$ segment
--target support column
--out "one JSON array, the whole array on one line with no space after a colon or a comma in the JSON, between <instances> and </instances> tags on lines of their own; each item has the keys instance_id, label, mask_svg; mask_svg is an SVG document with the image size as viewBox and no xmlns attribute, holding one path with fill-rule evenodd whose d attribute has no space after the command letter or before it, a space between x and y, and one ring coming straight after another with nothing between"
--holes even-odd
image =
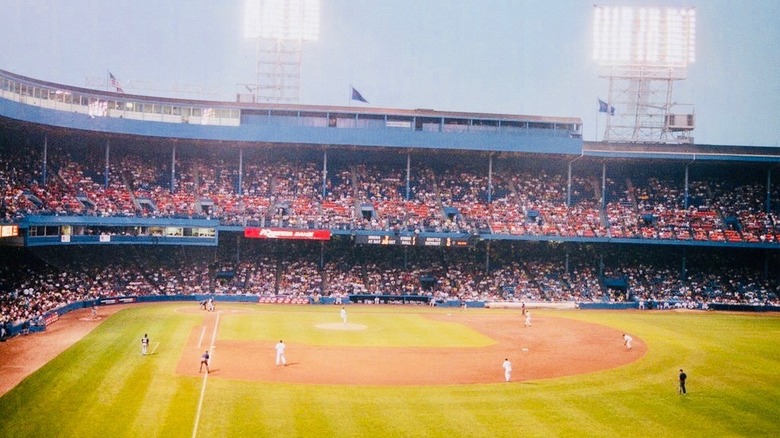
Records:
<instances>
[{"instance_id":1,"label":"support column","mask_svg":"<svg viewBox=\"0 0 780 438\"><path fill-rule=\"evenodd\" d=\"M493 158L492 152L489 156L488 181L487 203L491 203L492 201L492 174L493 162L492 158Z\"/></svg>"},{"instance_id":2,"label":"support column","mask_svg":"<svg viewBox=\"0 0 780 438\"><path fill-rule=\"evenodd\" d=\"M769 214L771 210L771 169L768 169L767 174L766 198L766 207L765 211L768 215Z\"/></svg>"},{"instance_id":3,"label":"support column","mask_svg":"<svg viewBox=\"0 0 780 438\"><path fill-rule=\"evenodd\" d=\"M580 155L580 156L568 162L567 168L568 168L567 175L568 173L567 192L567 199L566 203L567 207L571 207L571 195L572 173L572 164L576 161L583 157L583 155Z\"/></svg>"},{"instance_id":4,"label":"support column","mask_svg":"<svg viewBox=\"0 0 780 438\"><path fill-rule=\"evenodd\" d=\"M602 210L606 210L606 203L607 205L606 196L606 163L602 163L602 206Z\"/></svg>"},{"instance_id":5,"label":"support column","mask_svg":"<svg viewBox=\"0 0 780 438\"><path fill-rule=\"evenodd\" d=\"M110 140L107 139L105 149L105 159L104 182L104 188L108 190L110 178L110 163L109 165L110 159Z\"/></svg>"},{"instance_id":6,"label":"support column","mask_svg":"<svg viewBox=\"0 0 780 438\"><path fill-rule=\"evenodd\" d=\"M324 151L323 152L323 160L322 181L322 197L324 198L326 195L327 187L326 183L327 179L327 150L326 150Z\"/></svg>"},{"instance_id":7,"label":"support column","mask_svg":"<svg viewBox=\"0 0 780 438\"><path fill-rule=\"evenodd\" d=\"M406 193L405 200L408 201L410 197L410 153L407 153L407 157L406 176Z\"/></svg>"},{"instance_id":8,"label":"support column","mask_svg":"<svg viewBox=\"0 0 780 438\"><path fill-rule=\"evenodd\" d=\"M490 241L486 241L486 252L485 267L485 271L486 275L490 273Z\"/></svg>"},{"instance_id":9,"label":"support column","mask_svg":"<svg viewBox=\"0 0 780 438\"><path fill-rule=\"evenodd\" d=\"M239 148L239 157L238 178L238 182L237 193L240 197L243 193L242 194L243 180L243 148Z\"/></svg>"},{"instance_id":10,"label":"support column","mask_svg":"<svg viewBox=\"0 0 780 438\"><path fill-rule=\"evenodd\" d=\"M175 172L176 164L175 166L176 160L176 146L175 143L172 147L171 173L170 188L170 193L175 193Z\"/></svg>"},{"instance_id":11,"label":"support column","mask_svg":"<svg viewBox=\"0 0 780 438\"><path fill-rule=\"evenodd\" d=\"M688 210L689 204L689 167L690 163L685 164L684 185L684 209Z\"/></svg>"},{"instance_id":12,"label":"support column","mask_svg":"<svg viewBox=\"0 0 780 438\"><path fill-rule=\"evenodd\" d=\"M569 161L571 162L568 162L568 166L567 174L568 172L567 181L567 199L566 204L569 209L571 206L571 195L572 173L572 165L573 161Z\"/></svg>"},{"instance_id":13,"label":"support column","mask_svg":"<svg viewBox=\"0 0 780 438\"><path fill-rule=\"evenodd\" d=\"M241 259L240 249L241 245L241 234L237 234L236 237L236 269L240 263Z\"/></svg>"},{"instance_id":14,"label":"support column","mask_svg":"<svg viewBox=\"0 0 780 438\"><path fill-rule=\"evenodd\" d=\"M764 262L762 280L767 281L769 278L769 264L770 254L769 250L764 250Z\"/></svg>"},{"instance_id":15,"label":"support column","mask_svg":"<svg viewBox=\"0 0 780 438\"><path fill-rule=\"evenodd\" d=\"M44 142L42 162L42 177L41 184L44 188L46 186L47 176L47 170L48 142L48 138L46 135L44 138Z\"/></svg>"},{"instance_id":16,"label":"support column","mask_svg":"<svg viewBox=\"0 0 780 438\"><path fill-rule=\"evenodd\" d=\"M603 279L604 275L604 267L603 254L600 254L599 259L599 278Z\"/></svg>"}]
</instances>

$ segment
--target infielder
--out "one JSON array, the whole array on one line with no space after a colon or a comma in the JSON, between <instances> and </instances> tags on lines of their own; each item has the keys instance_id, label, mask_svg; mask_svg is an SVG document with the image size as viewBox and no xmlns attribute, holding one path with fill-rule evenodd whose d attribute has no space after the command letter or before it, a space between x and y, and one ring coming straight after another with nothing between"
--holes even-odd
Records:
<instances>
[{"instance_id":1,"label":"infielder","mask_svg":"<svg viewBox=\"0 0 780 438\"><path fill-rule=\"evenodd\" d=\"M281 339L278 344L277 342L275 349L276 351L276 365L278 366L281 364L286 367L286 363L285 350L286 346Z\"/></svg>"},{"instance_id":2,"label":"infielder","mask_svg":"<svg viewBox=\"0 0 780 438\"><path fill-rule=\"evenodd\" d=\"M502 366L504 370L505 381L508 383L511 379L512 365L508 358L506 358Z\"/></svg>"},{"instance_id":3,"label":"infielder","mask_svg":"<svg viewBox=\"0 0 780 438\"><path fill-rule=\"evenodd\" d=\"M530 311L526 311L525 314L525 324L524 322L525 327L531 327L531 315Z\"/></svg>"},{"instance_id":4,"label":"infielder","mask_svg":"<svg viewBox=\"0 0 780 438\"><path fill-rule=\"evenodd\" d=\"M627 334L623 334L624 343L628 351L632 349L632 342L633 338Z\"/></svg>"},{"instance_id":5,"label":"infielder","mask_svg":"<svg viewBox=\"0 0 780 438\"><path fill-rule=\"evenodd\" d=\"M340 311L340 315L344 325L348 324L347 323L347 313L344 307L342 307Z\"/></svg>"}]
</instances>

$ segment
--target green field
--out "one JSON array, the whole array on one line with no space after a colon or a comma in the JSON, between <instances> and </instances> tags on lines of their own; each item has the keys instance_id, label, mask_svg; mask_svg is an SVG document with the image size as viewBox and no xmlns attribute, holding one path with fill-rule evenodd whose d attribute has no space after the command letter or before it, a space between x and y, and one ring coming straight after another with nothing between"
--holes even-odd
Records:
<instances>
[{"instance_id":1,"label":"green field","mask_svg":"<svg viewBox=\"0 0 780 438\"><path fill-rule=\"evenodd\" d=\"M390 387L261 383L181 376L174 371L191 330L202 325L203 314L173 312L181 303L131 307L112 316L82 340L0 398L0 436L159 437L276 437L289 436L388 437L649 436L776 436L780 417L780 315L655 312L535 311L537 319L549 315L599 323L630 333L647 343L649 351L641 360L623 367L585 375L507 384ZM222 316L217 346L220 339L251 339L345 346L424 346L483 345L490 340L470 329L420 317L419 313L448 311L418 307L350 307L350 322L371 326L370 336L359 332L318 335L310 329L313 322L338 320L333 307L221 305L219 310L250 309L253 313ZM165 347L152 357L141 357L138 352L140 335L147 332ZM677 370L682 366L689 375L689 396L677 396ZM468 309L485 315L500 314L506 310Z\"/></svg>"}]
</instances>

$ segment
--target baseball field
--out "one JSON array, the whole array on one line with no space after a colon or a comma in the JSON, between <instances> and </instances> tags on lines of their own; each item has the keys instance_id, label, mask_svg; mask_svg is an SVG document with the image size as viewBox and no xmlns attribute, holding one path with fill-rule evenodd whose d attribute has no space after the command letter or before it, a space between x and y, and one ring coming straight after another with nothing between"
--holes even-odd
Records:
<instances>
[{"instance_id":1,"label":"baseball field","mask_svg":"<svg viewBox=\"0 0 780 438\"><path fill-rule=\"evenodd\" d=\"M775 436L780 421L780 315L676 311L597 311L533 309L532 327L526 327L518 310L355 305L347 306L349 320L342 322L338 306L292 306L219 303L215 312L206 312L191 302L101 308L97 320L86 310L69 313L43 333L18 336L0 345L0 437L76 436L81 437L277 437L368 437L667 436ZM285 341L287 366L276 366L274 345ZM677 374L682 367L688 375L688 395L678 395ZM210 373L198 373L201 353L210 351ZM512 382L505 382L502 363L506 357L513 363ZM147 355L141 355L141 338L146 333L151 340ZM633 348L628 351L621 340L624 332L634 337Z\"/></svg>"}]
</instances>

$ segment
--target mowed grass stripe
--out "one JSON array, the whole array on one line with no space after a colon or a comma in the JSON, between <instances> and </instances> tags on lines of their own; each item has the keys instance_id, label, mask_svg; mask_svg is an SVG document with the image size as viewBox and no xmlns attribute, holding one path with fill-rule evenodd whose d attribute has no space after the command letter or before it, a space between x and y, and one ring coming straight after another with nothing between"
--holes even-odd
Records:
<instances>
[{"instance_id":1,"label":"mowed grass stripe","mask_svg":"<svg viewBox=\"0 0 780 438\"><path fill-rule=\"evenodd\" d=\"M431 437L455 437L459 436L484 437L518 436L516 418L512 413L515 407L513 403L506 399L502 400L507 393L497 385L490 403L495 407L489 412L481 408L486 401L481 394L475 393L473 397L452 397L449 391L440 389L430 392L423 388L410 389L406 391L399 391L393 400L395 407L394 415L405 419L398 423L403 433L399 436ZM408 407L409 399L420 401L410 413ZM424 428L417 427L418 424L424 424Z\"/></svg>"},{"instance_id":2,"label":"mowed grass stripe","mask_svg":"<svg viewBox=\"0 0 780 438\"><path fill-rule=\"evenodd\" d=\"M152 436L171 437L178 436L189 437L193 428L198 398L201 386L201 380L194 378L181 378L173 386L174 390L172 395L167 404L162 403L158 405L153 404L149 404L146 408L151 410L155 409L159 410L159 414L162 418L161 422L156 424L152 422L147 423L147 428L146 433L140 436ZM142 418L136 420L145 421L152 417Z\"/></svg>"},{"instance_id":3,"label":"mowed grass stripe","mask_svg":"<svg viewBox=\"0 0 780 438\"><path fill-rule=\"evenodd\" d=\"M538 310L536 315L563 317L604 324L629 333L648 344L648 355L629 365L585 375L510 384L416 387L366 387L271 384L210 378L204 402L204 412L198 436L438 436L446 437L513 436L768 436L776 430L776 413L780 407L780 347L776 341L780 323L778 315L660 312L562 312ZM182 314L173 310L188 304L133 307L110 318L88 336L0 399L0 436L109 436L186 436L190 437L201 379L175 375L175 367L191 331L202 324L205 313ZM286 339L319 343L321 334L301 323L296 333L294 321L340 321L335 307L296 306L250 306L235 306L268 321L283 320ZM425 314L443 315L442 310L413 307L349 307L349 323L387 324L379 333L397 330L402 338L416 332L409 327L432 322ZM156 356L140 357L140 338L147 330L153 342L162 342ZM689 397L676 396L676 373L681 366L689 373ZM486 318L507 314L494 310L468 309L468 314ZM217 351L227 322L240 313L226 313L222 315ZM432 324L427 331L447 338L453 330ZM277 342L278 328L268 327L266 333L252 334ZM331 332L327 336L363 342L348 332ZM500 366L490 361L489 365L500 379ZM395 336L387 336L382 345L398 342ZM615 348L623 348L618 338Z\"/></svg>"},{"instance_id":4,"label":"mowed grass stripe","mask_svg":"<svg viewBox=\"0 0 780 438\"><path fill-rule=\"evenodd\" d=\"M145 398L141 402L141 408L129 436L143 436L149 433L150 425L164 425L169 422L183 425L191 425L194 420L197 402L197 396L200 389L200 379L184 379L173 372L182 354L182 348L193 329L191 322L197 322L193 319L183 324L173 324L163 327L160 337L160 346L155 355L148 357L155 368L152 379L149 383ZM191 365L195 370L199 363L199 357L192 357ZM184 415L187 421L181 419L183 413L191 412L191 415ZM170 405L171 409L159 409ZM179 318L170 318L173 322Z\"/></svg>"},{"instance_id":5,"label":"mowed grass stripe","mask_svg":"<svg viewBox=\"0 0 780 438\"><path fill-rule=\"evenodd\" d=\"M182 349L194 328L202 323L202 317L193 315L175 315L177 304L162 306L156 306L138 313L129 308L118 315L122 318L116 322L125 330L134 330L140 333L148 333L152 340L151 345L160 344L154 355L140 356L140 334L136 336L134 348L125 351L125 364L135 365L141 374L137 377L138 372L133 372L128 384L124 385L122 394L117 395L116 416L108 417L113 419L112 427L118 424L120 429L112 432L113 436L123 436L134 437L148 435L150 431L164 426L165 421L172 419L182 427L191 427L195 410L194 397L196 386L190 386L187 391L190 395L182 405L173 403L181 385L187 385L187 381L182 379L173 372L182 353ZM162 408L172 405L176 407L174 417L181 417L183 413L193 413L185 416L187 419L184 423L168 415L172 410ZM132 423L128 422L116 421L116 417L133 419ZM193 358L193 367L197 366L197 358Z\"/></svg>"},{"instance_id":6,"label":"mowed grass stripe","mask_svg":"<svg viewBox=\"0 0 780 438\"><path fill-rule=\"evenodd\" d=\"M202 420L199 436L295 436L293 426L295 419L293 391L280 391L259 383L244 382L240 385L230 382L211 378L208 397L203 407Z\"/></svg>"}]
</instances>

